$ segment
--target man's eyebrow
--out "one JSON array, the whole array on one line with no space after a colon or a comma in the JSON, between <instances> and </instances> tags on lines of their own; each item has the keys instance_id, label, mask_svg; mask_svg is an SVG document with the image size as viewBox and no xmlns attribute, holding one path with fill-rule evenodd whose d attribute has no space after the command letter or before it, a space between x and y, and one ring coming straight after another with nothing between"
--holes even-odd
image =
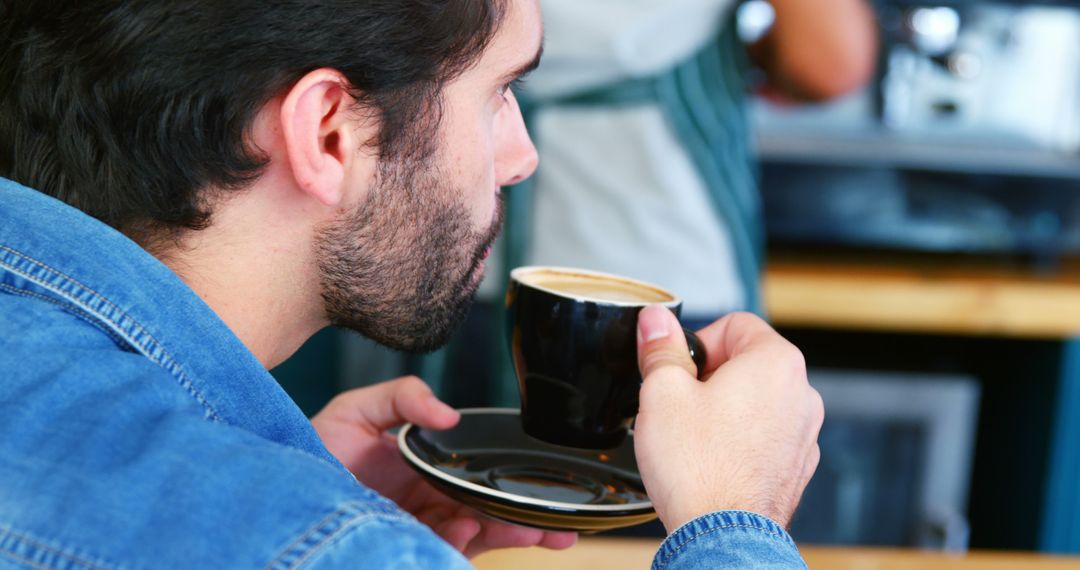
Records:
<instances>
[{"instance_id":1,"label":"man's eyebrow","mask_svg":"<svg viewBox=\"0 0 1080 570\"><path fill-rule=\"evenodd\" d=\"M507 84L524 76L535 70L539 65L541 61L544 49L544 45L542 41L533 59L521 66L503 76L500 80L500 84Z\"/></svg>"}]
</instances>

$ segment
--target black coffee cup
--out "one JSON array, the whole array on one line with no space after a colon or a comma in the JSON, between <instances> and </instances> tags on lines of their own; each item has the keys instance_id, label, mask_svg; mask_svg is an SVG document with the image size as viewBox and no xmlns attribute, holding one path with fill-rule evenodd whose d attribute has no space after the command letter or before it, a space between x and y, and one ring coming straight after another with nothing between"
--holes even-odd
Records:
<instances>
[{"instance_id":1,"label":"black coffee cup","mask_svg":"<svg viewBox=\"0 0 1080 570\"><path fill-rule=\"evenodd\" d=\"M614 448L624 440L638 410L638 396L642 379L638 367L636 334L638 312L647 305L662 304L678 316L682 301L674 294L654 285L631 279L587 270L551 267L523 267L512 270L506 297L508 338L521 396L521 416L525 432L542 441L572 447L596 449ZM703 346L693 333L684 328L691 354L700 372L705 358Z\"/></svg>"}]
</instances>

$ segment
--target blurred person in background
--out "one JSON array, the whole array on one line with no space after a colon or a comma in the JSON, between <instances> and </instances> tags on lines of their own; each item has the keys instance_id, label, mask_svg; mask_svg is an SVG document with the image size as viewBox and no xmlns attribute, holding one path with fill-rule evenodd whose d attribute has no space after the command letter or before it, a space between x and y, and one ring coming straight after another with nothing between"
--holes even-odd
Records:
<instances>
[{"instance_id":1,"label":"blurred person in background","mask_svg":"<svg viewBox=\"0 0 1080 570\"><path fill-rule=\"evenodd\" d=\"M523 97L532 109L529 125L537 144L542 164L532 182L530 227L523 262L596 269L655 282L682 295L684 319L693 329L735 309L763 313L759 286L764 254L764 232L746 102L753 88L779 103L821 102L858 89L872 78L877 52L876 20L867 0L770 0L774 21L764 36L748 46L739 38L735 0L681 0L677 2L541 0L546 26L545 62L526 83ZM751 63L765 73L761 85L751 85Z\"/></svg>"}]
</instances>

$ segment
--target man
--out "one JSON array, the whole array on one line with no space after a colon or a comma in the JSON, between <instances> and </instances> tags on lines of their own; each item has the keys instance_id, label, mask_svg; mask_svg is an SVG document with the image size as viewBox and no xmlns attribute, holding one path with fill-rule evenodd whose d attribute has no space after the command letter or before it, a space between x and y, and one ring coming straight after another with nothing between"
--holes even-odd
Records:
<instances>
[{"instance_id":1,"label":"man","mask_svg":"<svg viewBox=\"0 0 1080 570\"><path fill-rule=\"evenodd\" d=\"M326 325L346 326L396 349L422 350L440 345L463 314L482 276L486 253L499 228L499 187L520 181L535 169L536 155L507 84L537 64L543 33L535 0L408 2L403 0L287 3L187 1L0 3L0 175L0 242L0 568L210 568L465 567L465 558L490 548L532 545L567 548L575 535L513 526L486 519L434 491L405 466L384 432L408 420L432 428L450 428L459 417L412 377L342 394L309 423L266 372ZM700 563L801 565L797 550L783 529L817 463L816 437L823 413L796 350L755 317L735 315L701 331L711 350L708 382L698 383L671 314L654 308L642 312L640 328L643 387L636 446L647 487L671 536L658 555L657 565L672 568Z\"/></svg>"}]
</instances>

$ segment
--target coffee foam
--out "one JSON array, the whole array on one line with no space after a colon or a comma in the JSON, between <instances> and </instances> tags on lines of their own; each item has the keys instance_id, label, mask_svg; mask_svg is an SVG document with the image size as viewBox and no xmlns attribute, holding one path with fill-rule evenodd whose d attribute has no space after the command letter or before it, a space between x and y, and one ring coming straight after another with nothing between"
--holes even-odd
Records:
<instances>
[{"instance_id":1,"label":"coffee foam","mask_svg":"<svg viewBox=\"0 0 1080 570\"><path fill-rule=\"evenodd\" d=\"M669 303L675 300L674 296L659 289L645 284L609 276L548 270L535 270L516 274L515 278L522 283L570 297L582 297L594 300L621 303L636 304Z\"/></svg>"}]
</instances>

